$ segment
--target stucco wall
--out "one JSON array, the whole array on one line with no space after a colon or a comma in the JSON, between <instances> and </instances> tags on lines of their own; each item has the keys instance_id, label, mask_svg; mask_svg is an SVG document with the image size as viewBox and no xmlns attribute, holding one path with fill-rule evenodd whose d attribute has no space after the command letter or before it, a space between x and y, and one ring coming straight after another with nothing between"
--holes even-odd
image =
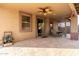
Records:
<instances>
[{"instance_id":1,"label":"stucco wall","mask_svg":"<svg viewBox=\"0 0 79 59\"><path fill-rule=\"evenodd\" d=\"M0 41L1 41L5 30L6 31L12 31L13 32L13 36L15 40L16 41L17 41L30 38L34 38L35 36L35 17L33 15L32 20L32 32L21 32L20 29L20 23L19 14L19 10L14 10L8 9L0 8Z\"/></svg>"},{"instance_id":2,"label":"stucco wall","mask_svg":"<svg viewBox=\"0 0 79 59\"><path fill-rule=\"evenodd\" d=\"M58 31L58 25L57 21L53 21L53 27L54 31L58 32L56 31Z\"/></svg>"}]
</instances>

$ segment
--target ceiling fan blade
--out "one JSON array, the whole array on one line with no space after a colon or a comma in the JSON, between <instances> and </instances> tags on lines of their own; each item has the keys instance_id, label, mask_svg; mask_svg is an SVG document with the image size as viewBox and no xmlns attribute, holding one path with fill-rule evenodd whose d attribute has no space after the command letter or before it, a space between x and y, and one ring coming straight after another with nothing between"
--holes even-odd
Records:
<instances>
[{"instance_id":1,"label":"ceiling fan blade","mask_svg":"<svg viewBox=\"0 0 79 59\"><path fill-rule=\"evenodd\" d=\"M43 9L50 9L50 7L46 7Z\"/></svg>"},{"instance_id":2,"label":"ceiling fan blade","mask_svg":"<svg viewBox=\"0 0 79 59\"><path fill-rule=\"evenodd\" d=\"M40 8L38 9L43 10L45 8Z\"/></svg>"},{"instance_id":3,"label":"ceiling fan blade","mask_svg":"<svg viewBox=\"0 0 79 59\"><path fill-rule=\"evenodd\" d=\"M40 11L37 12L44 12L40 10Z\"/></svg>"},{"instance_id":4,"label":"ceiling fan blade","mask_svg":"<svg viewBox=\"0 0 79 59\"><path fill-rule=\"evenodd\" d=\"M50 9L49 11L53 12L51 11L54 11Z\"/></svg>"}]
</instances>

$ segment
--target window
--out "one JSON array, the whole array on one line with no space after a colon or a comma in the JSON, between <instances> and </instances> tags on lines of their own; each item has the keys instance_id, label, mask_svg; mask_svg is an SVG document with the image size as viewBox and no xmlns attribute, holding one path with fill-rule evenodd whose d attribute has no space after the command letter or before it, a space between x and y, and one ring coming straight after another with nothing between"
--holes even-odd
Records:
<instances>
[{"instance_id":1,"label":"window","mask_svg":"<svg viewBox=\"0 0 79 59\"><path fill-rule=\"evenodd\" d=\"M20 12L21 22L21 31L23 31L30 32L31 30L31 14L25 13L27 12Z\"/></svg>"}]
</instances>

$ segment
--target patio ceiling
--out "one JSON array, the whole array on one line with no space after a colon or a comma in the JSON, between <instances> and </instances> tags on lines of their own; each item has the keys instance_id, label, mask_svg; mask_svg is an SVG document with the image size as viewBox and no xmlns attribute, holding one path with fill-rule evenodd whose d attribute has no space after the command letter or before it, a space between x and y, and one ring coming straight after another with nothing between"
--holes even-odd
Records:
<instances>
[{"instance_id":1,"label":"patio ceiling","mask_svg":"<svg viewBox=\"0 0 79 59\"><path fill-rule=\"evenodd\" d=\"M79 13L79 3L76 3L74 4L78 15Z\"/></svg>"},{"instance_id":2,"label":"patio ceiling","mask_svg":"<svg viewBox=\"0 0 79 59\"><path fill-rule=\"evenodd\" d=\"M0 4L0 7L4 8L8 8L16 10L20 10L33 14L39 15L38 12L40 7L47 7L47 6L51 7L51 8L53 11L54 12L50 15L47 16L51 19L60 20L66 18L68 18L70 16L71 12L71 10L68 4L60 3L62 4L58 3L19 3L13 4L15 3L11 4L13 3L6 4L8 3L4 4ZM41 15L40 14L40 16L41 16Z\"/></svg>"}]
</instances>

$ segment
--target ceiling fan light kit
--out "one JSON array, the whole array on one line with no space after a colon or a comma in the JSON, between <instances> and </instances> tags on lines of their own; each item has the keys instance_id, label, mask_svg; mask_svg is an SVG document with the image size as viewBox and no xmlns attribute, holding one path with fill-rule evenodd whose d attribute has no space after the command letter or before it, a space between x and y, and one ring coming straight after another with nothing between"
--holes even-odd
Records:
<instances>
[{"instance_id":1,"label":"ceiling fan light kit","mask_svg":"<svg viewBox=\"0 0 79 59\"><path fill-rule=\"evenodd\" d=\"M44 13L45 17L47 14L48 13Z\"/></svg>"},{"instance_id":2,"label":"ceiling fan light kit","mask_svg":"<svg viewBox=\"0 0 79 59\"><path fill-rule=\"evenodd\" d=\"M48 10L50 9L45 9L46 12L50 11Z\"/></svg>"}]
</instances>

